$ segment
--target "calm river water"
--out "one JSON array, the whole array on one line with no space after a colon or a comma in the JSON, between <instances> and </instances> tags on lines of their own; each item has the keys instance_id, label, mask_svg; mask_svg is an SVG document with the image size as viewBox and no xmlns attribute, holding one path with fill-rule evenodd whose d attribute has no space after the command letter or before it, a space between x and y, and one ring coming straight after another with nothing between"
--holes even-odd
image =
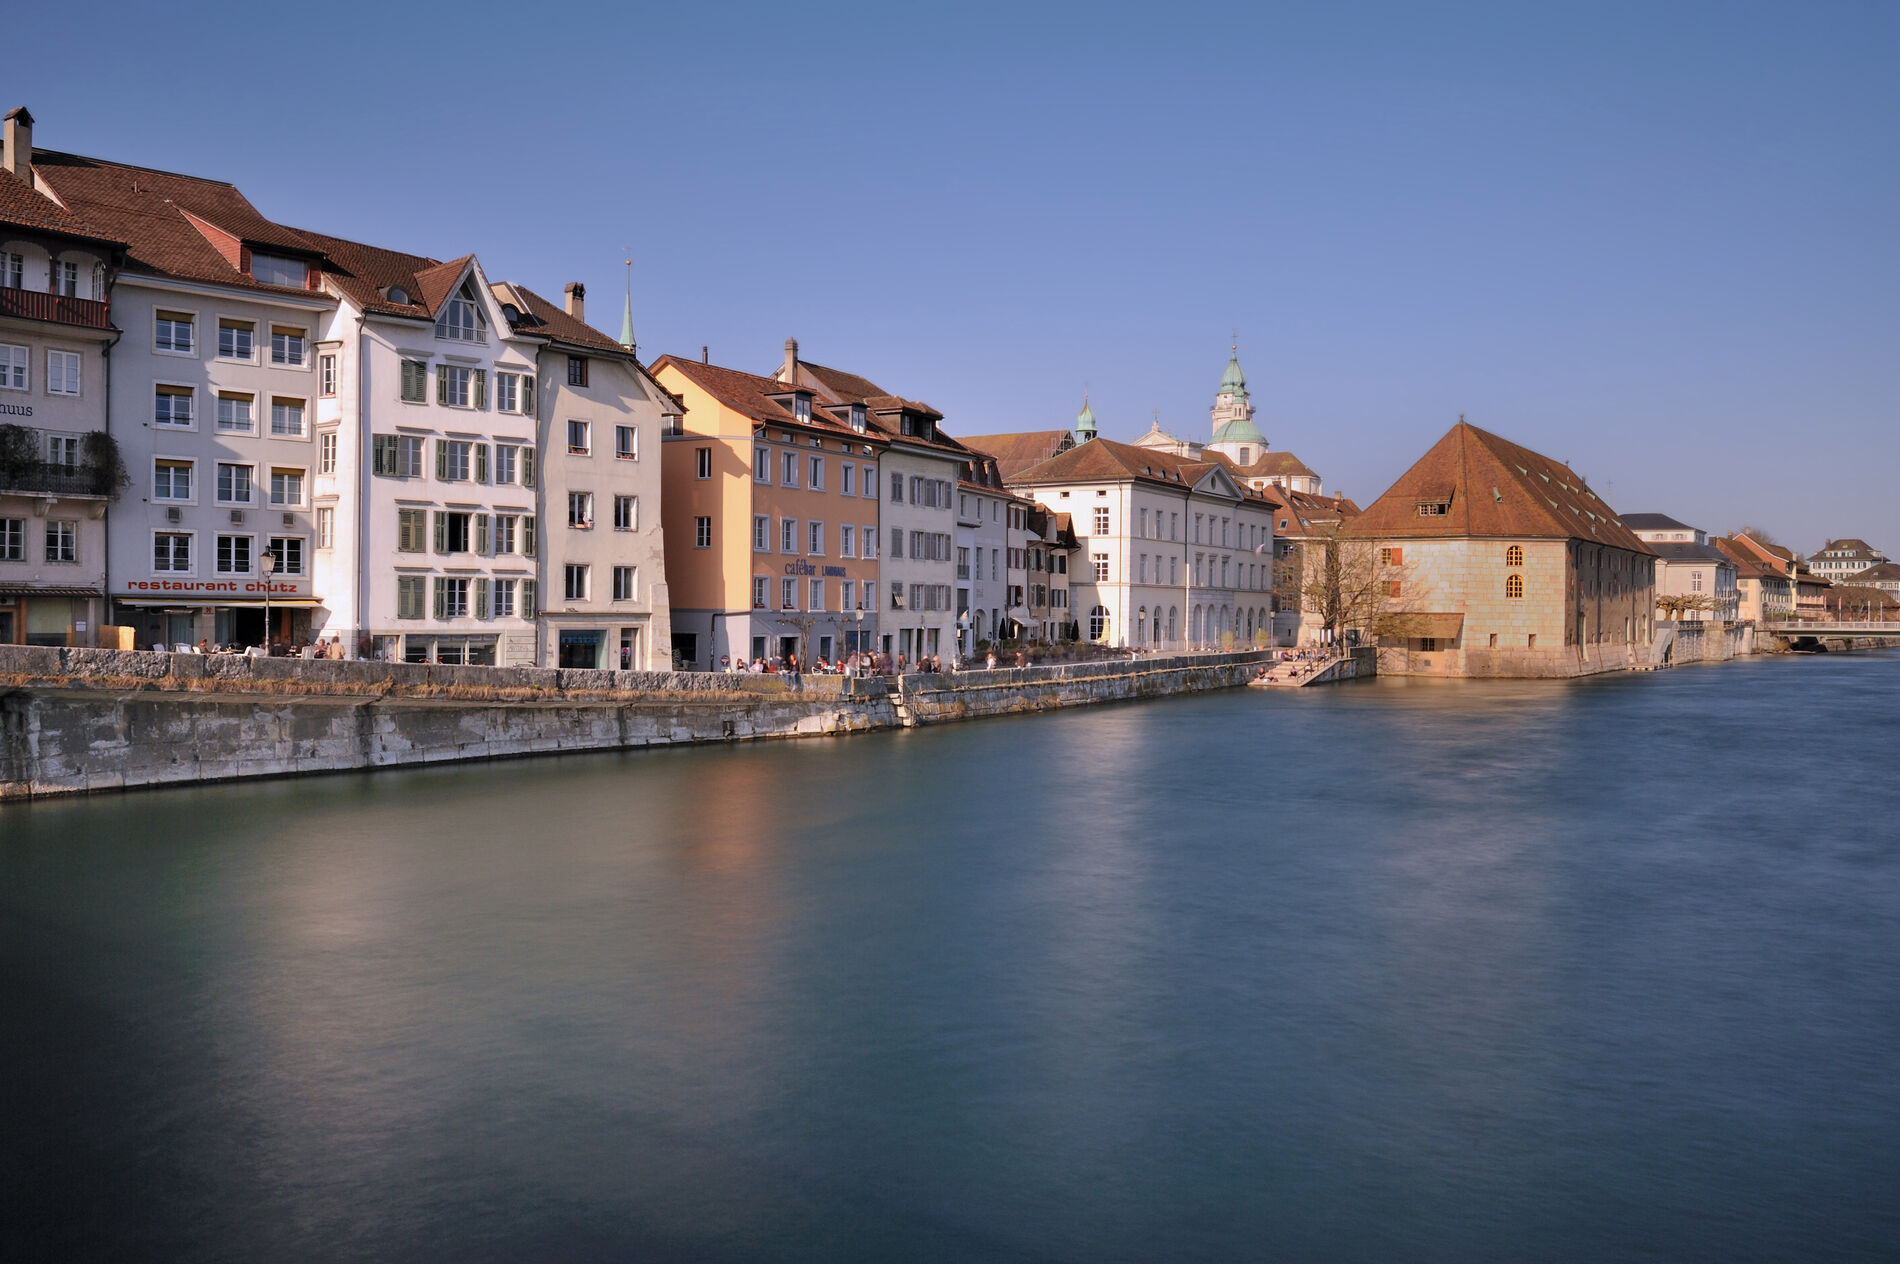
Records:
<instances>
[{"instance_id":1,"label":"calm river water","mask_svg":"<svg viewBox=\"0 0 1900 1264\"><path fill-rule=\"evenodd\" d=\"M10 1260L1578 1260L1893 1260L1900 1248L1900 656L1750 662L1567 684L1371 684L1263 695L1250 691L850 739L569 758L116 796L0 809L0 1255Z\"/></svg>"}]
</instances>

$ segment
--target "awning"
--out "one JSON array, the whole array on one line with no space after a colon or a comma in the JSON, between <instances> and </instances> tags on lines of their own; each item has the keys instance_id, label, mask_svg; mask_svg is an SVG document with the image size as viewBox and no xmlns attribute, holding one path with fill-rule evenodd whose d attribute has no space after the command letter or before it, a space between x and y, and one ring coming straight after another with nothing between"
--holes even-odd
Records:
<instances>
[{"instance_id":1,"label":"awning","mask_svg":"<svg viewBox=\"0 0 1900 1264\"><path fill-rule=\"evenodd\" d=\"M202 608L224 606L264 609L263 599L232 598L228 595L202 596L187 594L166 599L158 598L116 598L117 604L130 607L147 608ZM320 606L322 601L312 598L273 598L269 603L272 608L311 608Z\"/></svg>"},{"instance_id":2,"label":"awning","mask_svg":"<svg viewBox=\"0 0 1900 1264\"><path fill-rule=\"evenodd\" d=\"M1464 617L1464 613L1429 613L1395 612L1388 615L1390 634L1411 638L1456 639L1460 634Z\"/></svg>"},{"instance_id":3,"label":"awning","mask_svg":"<svg viewBox=\"0 0 1900 1264\"><path fill-rule=\"evenodd\" d=\"M0 584L0 597L25 596L83 598L104 596L100 589L91 587L68 585L36 586L18 583Z\"/></svg>"}]
</instances>

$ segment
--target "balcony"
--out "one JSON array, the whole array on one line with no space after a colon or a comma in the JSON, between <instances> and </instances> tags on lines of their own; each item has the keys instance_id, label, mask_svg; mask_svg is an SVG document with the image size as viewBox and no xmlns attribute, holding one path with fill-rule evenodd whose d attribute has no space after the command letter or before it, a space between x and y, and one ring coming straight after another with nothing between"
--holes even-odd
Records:
<instances>
[{"instance_id":1,"label":"balcony","mask_svg":"<svg viewBox=\"0 0 1900 1264\"><path fill-rule=\"evenodd\" d=\"M0 466L0 494L8 493L110 499L114 493L111 474L99 467L80 465L71 466L40 461L10 467Z\"/></svg>"},{"instance_id":2,"label":"balcony","mask_svg":"<svg viewBox=\"0 0 1900 1264\"><path fill-rule=\"evenodd\" d=\"M21 289L0 288L0 316L36 320L102 330L112 330L107 302Z\"/></svg>"}]
</instances>

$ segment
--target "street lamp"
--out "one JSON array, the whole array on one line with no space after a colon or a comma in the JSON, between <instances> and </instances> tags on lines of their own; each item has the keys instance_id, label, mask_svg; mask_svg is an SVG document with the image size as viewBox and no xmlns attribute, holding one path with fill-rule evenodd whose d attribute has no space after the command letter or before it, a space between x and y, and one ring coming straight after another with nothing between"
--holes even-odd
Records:
<instances>
[{"instance_id":1,"label":"street lamp","mask_svg":"<svg viewBox=\"0 0 1900 1264\"><path fill-rule=\"evenodd\" d=\"M260 555L260 570L264 578L264 612L265 624L263 636L263 656L270 657L270 600L271 578L275 570L277 560L274 554L267 550Z\"/></svg>"}]
</instances>

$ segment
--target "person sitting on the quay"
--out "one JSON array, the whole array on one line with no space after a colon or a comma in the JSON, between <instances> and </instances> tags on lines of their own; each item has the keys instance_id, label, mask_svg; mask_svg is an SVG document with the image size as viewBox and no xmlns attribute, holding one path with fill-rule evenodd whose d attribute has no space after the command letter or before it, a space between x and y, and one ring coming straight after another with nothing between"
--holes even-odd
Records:
<instances>
[{"instance_id":1,"label":"person sitting on the quay","mask_svg":"<svg viewBox=\"0 0 1900 1264\"><path fill-rule=\"evenodd\" d=\"M994 671L997 667L997 655L993 646L987 653L986 664L986 669Z\"/></svg>"}]
</instances>

